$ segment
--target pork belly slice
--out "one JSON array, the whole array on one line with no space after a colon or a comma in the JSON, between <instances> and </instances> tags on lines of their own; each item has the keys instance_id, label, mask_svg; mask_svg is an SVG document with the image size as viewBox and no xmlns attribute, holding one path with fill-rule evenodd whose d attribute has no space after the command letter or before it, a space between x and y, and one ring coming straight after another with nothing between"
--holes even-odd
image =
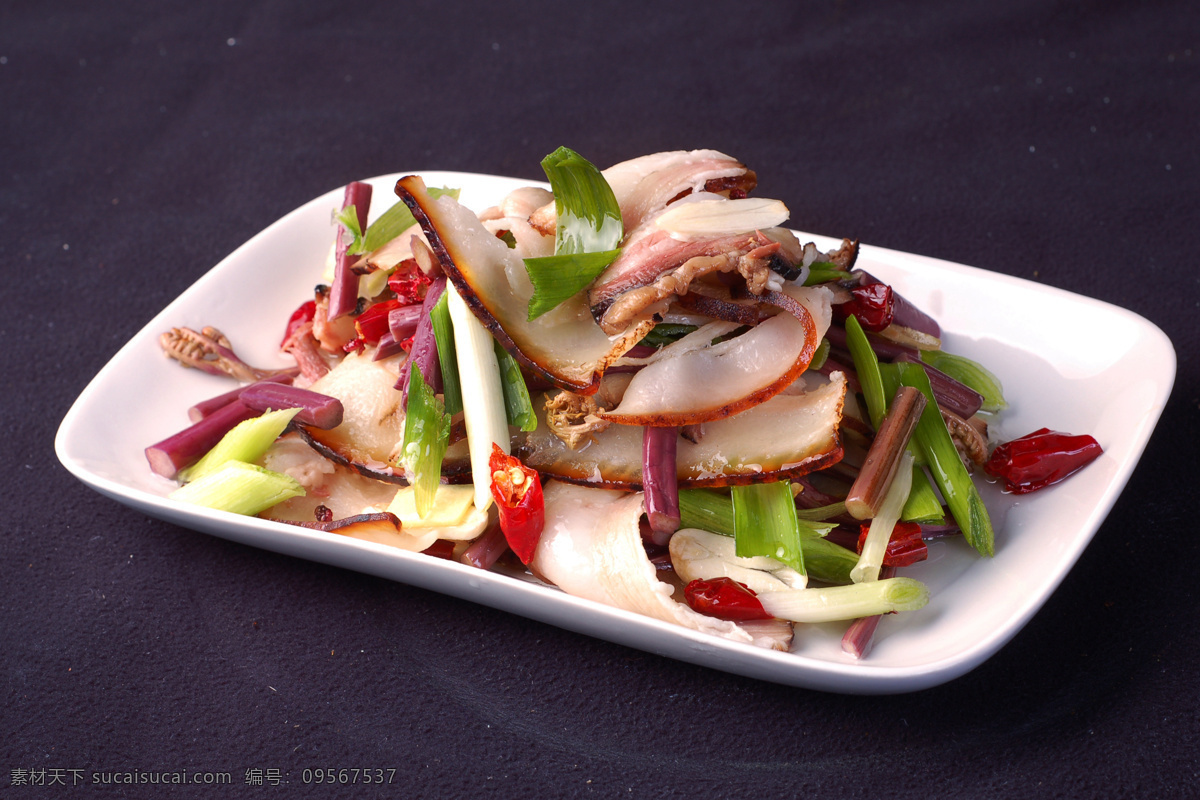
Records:
<instances>
[{"instance_id":1,"label":"pork belly slice","mask_svg":"<svg viewBox=\"0 0 1200 800\"><path fill-rule=\"evenodd\" d=\"M639 522L643 512L643 494L603 490L550 481L544 487L546 522L537 549L529 566L535 574L569 594L734 641L786 649L790 636L759 640L736 623L701 615L673 596L674 587L660 579L643 546Z\"/></svg>"},{"instance_id":2,"label":"pork belly slice","mask_svg":"<svg viewBox=\"0 0 1200 800\"><path fill-rule=\"evenodd\" d=\"M783 308L783 312L767 318L742 334L711 345L714 337L706 333L709 325L662 349L632 379L617 407L599 414L604 419L625 424L676 426L703 423L728 417L763 402L791 385L809 364L830 319L830 295L824 288L787 287L787 292L766 292L763 296L767 309ZM731 323L716 323L723 332Z\"/></svg>"},{"instance_id":3,"label":"pork belly slice","mask_svg":"<svg viewBox=\"0 0 1200 800\"><path fill-rule=\"evenodd\" d=\"M408 483L402 471L397 465L397 450L403 439L405 413L401 404L401 394L395 386L404 355L374 362L372 350L361 353L351 353L309 388L314 391L336 398L343 403L343 419L341 425L329 430L297 426L297 430L317 452L370 478L400 484ZM450 444L443 470L450 480L463 480L469 472L464 442Z\"/></svg>"},{"instance_id":4,"label":"pork belly slice","mask_svg":"<svg viewBox=\"0 0 1200 800\"><path fill-rule=\"evenodd\" d=\"M714 194L743 196L756 187L756 174L736 159L714 150L660 152L621 162L601 171L612 190L622 213L622 224L627 235L668 205L695 193L705 192ZM552 201L529 214L529 221L544 235L554 235L556 226L556 207Z\"/></svg>"},{"instance_id":5,"label":"pork belly slice","mask_svg":"<svg viewBox=\"0 0 1200 800\"><path fill-rule=\"evenodd\" d=\"M779 257L786 259L789 265L803 257L803 249L790 230L779 227L788 217L787 207L777 201L751 200L728 200L721 196L699 192L660 209L649 215L637 229L626 229L620 256L601 273L589 289L589 301L595 314L600 312L618 296L632 288L650 283L661 274L676 268L692 257L728 254L733 258L757 247L779 242ZM741 211L745 204L755 204L755 211Z\"/></svg>"},{"instance_id":6,"label":"pork belly slice","mask_svg":"<svg viewBox=\"0 0 1200 800\"><path fill-rule=\"evenodd\" d=\"M623 225L628 235L648 218L682 196L701 191L718 192L733 190L748 192L756 185L756 175L739 161L716 150L695 150L691 151L669 151L651 154L618 163L602 171L621 209Z\"/></svg>"},{"instance_id":7,"label":"pork belly slice","mask_svg":"<svg viewBox=\"0 0 1200 800\"><path fill-rule=\"evenodd\" d=\"M441 266L466 303L493 336L529 370L557 387L583 394L595 393L605 367L639 341L655 324L651 318L638 321L620 335L610 338L595 322L582 294L570 299L534 320L528 320L528 305L534 291L520 255L486 229L474 213L447 196L432 200L419 176L408 176L397 182L396 191L417 217Z\"/></svg>"},{"instance_id":8,"label":"pork belly slice","mask_svg":"<svg viewBox=\"0 0 1200 800\"><path fill-rule=\"evenodd\" d=\"M693 441L681 437L677 445L677 474L680 487L723 486L772 479L796 478L840 461L843 453L839 430L846 385L843 373L834 373L828 382L803 389L794 386L763 403L731 417L704 424L704 435ZM613 424L592 434L589 441L573 449L551 432L544 420L541 396L534 403L540 416L538 428L532 433L516 435L512 441L514 451L530 466L559 480L584 485L640 490L642 479L642 426ZM628 381L628 375L607 376L604 383Z\"/></svg>"}]
</instances>

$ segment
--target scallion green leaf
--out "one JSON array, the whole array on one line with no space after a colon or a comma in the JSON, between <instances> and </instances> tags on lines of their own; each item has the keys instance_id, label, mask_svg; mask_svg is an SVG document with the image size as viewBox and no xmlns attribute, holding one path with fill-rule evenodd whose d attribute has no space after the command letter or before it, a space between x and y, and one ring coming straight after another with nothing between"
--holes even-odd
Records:
<instances>
[{"instance_id":1,"label":"scallion green leaf","mask_svg":"<svg viewBox=\"0 0 1200 800\"><path fill-rule=\"evenodd\" d=\"M679 323L658 323L638 344L659 348L672 343L697 330L699 326Z\"/></svg>"},{"instance_id":2,"label":"scallion green leaf","mask_svg":"<svg viewBox=\"0 0 1200 800\"><path fill-rule=\"evenodd\" d=\"M561 146L543 159L542 164L555 197L556 215L556 239L554 256L524 260L535 290L529 304L528 319L533 320L581 291L619 254L618 246L624 234L620 210L611 188L599 170L576 152Z\"/></svg>"},{"instance_id":3,"label":"scallion green leaf","mask_svg":"<svg viewBox=\"0 0 1200 800\"><path fill-rule=\"evenodd\" d=\"M798 519L797 523L805 566L810 579L829 584L841 585L850 583L850 570L856 565L858 557L854 552L823 538L835 525ZM730 493L721 490L701 489L680 489L679 501L682 528L696 528L732 537L736 536L733 503Z\"/></svg>"},{"instance_id":4,"label":"scallion green leaf","mask_svg":"<svg viewBox=\"0 0 1200 800\"><path fill-rule=\"evenodd\" d=\"M257 417L245 420L228 431L217 444L196 463L180 472L179 479L185 482L194 481L217 470L230 460L252 463L258 461L282 433L300 410L298 407L265 412Z\"/></svg>"},{"instance_id":5,"label":"scallion green leaf","mask_svg":"<svg viewBox=\"0 0 1200 800\"><path fill-rule=\"evenodd\" d=\"M555 253L559 255L603 252L614 250L624 236L620 210L612 189L596 167L577 153L564 146L542 159L542 166L554 192L557 218Z\"/></svg>"},{"instance_id":6,"label":"scallion green leaf","mask_svg":"<svg viewBox=\"0 0 1200 800\"><path fill-rule=\"evenodd\" d=\"M828 505L811 508L797 508L797 516L801 523L805 521L818 522L830 519L847 513L846 506L844 501L839 501Z\"/></svg>"},{"instance_id":7,"label":"scallion green leaf","mask_svg":"<svg viewBox=\"0 0 1200 800\"><path fill-rule=\"evenodd\" d=\"M528 320L533 320L556 307L585 288L617 257L619 249L601 252L558 255L523 259L534 290L528 306Z\"/></svg>"},{"instance_id":8,"label":"scallion green leaf","mask_svg":"<svg viewBox=\"0 0 1200 800\"><path fill-rule=\"evenodd\" d=\"M845 325L847 336L847 344L851 354L867 406L868 413L873 426L877 431L887 411L887 399L890 395L886 395L878 358L871 347L865 333L855 317L851 315L846 318Z\"/></svg>"},{"instance_id":9,"label":"scallion green leaf","mask_svg":"<svg viewBox=\"0 0 1200 800\"><path fill-rule=\"evenodd\" d=\"M989 515L976 487L965 467L941 416L927 375L921 365L916 363L900 362L898 366L902 383L918 389L926 395L927 405L914 433L914 438L925 457L932 477L969 544L984 556L994 555L994 534Z\"/></svg>"},{"instance_id":10,"label":"scallion green leaf","mask_svg":"<svg viewBox=\"0 0 1200 800\"><path fill-rule=\"evenodd\" d=\"M416 221L407 205L403 202L397 202L373 222L364 233L358 234L355 241L357 249L353 247L347 251L353 254L370 253L382 247L397 236L414 225ZM428 188L429 195L434 199L447 195L457 199L460 193L460 189L443 188Z\"/></svg>"},{"instance_id":11,"label":"scallion green leaf","mask_svg":"<svg viewBox=\"0 0 1200 800\"><path fill-rule=\"evenodd\" d=\"M340 210L336 215L336 221L352 234L353 239L346 250L346 254L357 254L362 252L363 232L359 224L356 206L352 204Z\"/></svg>"},{"instance_id":12,"label":"scallion green leaf","mask_svg":"<svg viewBox=\"0 0 1200 800\"><path fill-rule=\"evenodd\" d=\"M806 370L815 371L821 369L829 355L831 348L831 344L827 338L822 338Z\"/></svg>"},{"instance_id":13,"label":"scallion green leaf","mask_svg":"<svg viewBox=\"0 0 1200 800\"><path fill-rule=\"evenodd\" d=\"M290 498L305 495L305 489L291 476L271 471L257 465L235 460L225 462L217 469L175 490L168 496L172 499L218 510L251 516L256 515Z\"/></svg>"},{"instance_id":14,"label":"scallion green leaf","mask_svg":"<svg viewBox=\"0 0 1200 800\"><path fill-rule=\"evenodd\" d=\"M909 495L901 515L902 521L932 524L945 522L944 510L926 473L920 466L914 463L912 482ZM920 450L910 442L910 450Z\"/></svg>"},{"instance_id":15,"label":"scallion green leaf","mask_svg":"<svg viewBox=\"0 0 1200 800\"><path fill-rule=\"evenodd\" d=\"M423 517L433 508L440 479L442 461L448 446L450 429L450 416L446 414L443 403L427 385L419 368L414 365L411 372L408 404L405 423L402 453L414 489L415 501L418 514Z\"/></svg>"},{"instance_id":16,"label":"scallion green leaf","mask_svg":"<svg viewBox=\"0 0 1200 800\"><path fill-rule=\"evenodd\" d=\"M510 425L514 426L525 432L533 432L537 426L537 418L533 408L528 389L517 361L499 342L494 342L494 349L496 353L504 396L507 419Z\"/></svg>"},{"instance_id":17,"label":"scallion green leaf","mask_svg":"<svg viewBox=\"0 0 1200 800\"><path fill-rule=\"evenodd\" d=\"M695 528L728 536L734 536L734 518L732 501L728 493L710 489L680 489L678 493L682 528Z\"/></svg>"},{"instance_id":18,"label":"scallion green leaf","mask_svg":"<svg viewBox=\"0 0 1200 800\"><path fill-rule=\"evenodd\" d=\"M814 262L810 267L810 272L804 282L804 286L811 286L829 282L843 280L849 277L849 272L838 268L830 262Z\"/></svg>"},{"instance_id":19,"label":"scallion green leaf","mask_svg":"<svg viewBox=\"0 0 1200 800\"><path fill-rule=\"evenodd\" d=\"M999 411L1007 407L1001 383L996 376L980 364L966 357L941 351L920 351L920 357L925 363L966 385L977 392L983 397L982 410L990 412Z\"/></svg>"},{"instance_id":20,"label":"scallion green leaf","mask_svg":"<svg viewBox=\"0 0 1200 800\"><path fill-rule=\"evenodd\" d=\"M806 574L794 501L788 481L733 486L731 493L734 511L736 552L739 557L767 556L786 564L802 574Z\"/></svg>"},{"instance_id":21,"label":"scallion green leaf","mask_svg":"<svg viewBox=\"0 0 1200 800\"><path fill-rule=\"evenodd\" d=\"M809 537L802 534L805 528L801 527L802 535L801 540L807 573L810 579L832 585L842 585L851 583L850 572L857 563L857 553L820 536Z\"/></svg>"},{"instance_id":22,"label":"scallion green leaf","mask_svg":"<svg viewBox=\"0 0 1200 800\"><path fill-rule=\"evenodd\" d=\"M448 294L444 292L435 304L430 315L433 333L435 337L439 364L442 378L443 398L446 413L452 416L463 410L462 396L452 324L448 307Z\"/></svg>"}]
</instances>

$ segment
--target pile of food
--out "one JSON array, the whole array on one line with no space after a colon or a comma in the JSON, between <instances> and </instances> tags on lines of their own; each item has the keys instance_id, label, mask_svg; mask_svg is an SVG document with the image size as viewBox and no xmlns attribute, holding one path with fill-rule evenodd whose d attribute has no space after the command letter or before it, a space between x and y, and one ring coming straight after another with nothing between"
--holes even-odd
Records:
<instances>
[{"instance_id":1,"label":"pile of food","mask_svg":"<svg viewBox=\"0 0 1200 800\"><path fill-rule=\"evenodd\" d=\"M458 203L455 187L430 188L415 174L397 181L395 200L369 224L372 188L358 181L346 187L325 273L311 299L280 323L281 349L296 360L293 369L264 370L245 363L219 330L175 328L162 336L163 351L184 365L232 378L238 385L190 409L193 425L145 450L152 470L181 484L172 498L373 541L483 568L519 569L567 593L740 642L789 650L798 624L846 620L845 652L861 658L882 615L919 609L929 600L924 584L896 572L927 557L927 539L954 536L986 558L996 547L991 521L971 475L987 475L1017 493L1056 483L1101 454L1095 439L1043 430L1004 444L989 440L988 419L1005 408L1000 383L982 365L943 350L938 323L874 276L855 268L860 245L850 239L825 252L783 226L790 214L782 201L755 197L756 173L722 152L660 152L601 170L564 147L542 161L551 188L523 187L479 214Z\"/></svg>"}]
</instances>

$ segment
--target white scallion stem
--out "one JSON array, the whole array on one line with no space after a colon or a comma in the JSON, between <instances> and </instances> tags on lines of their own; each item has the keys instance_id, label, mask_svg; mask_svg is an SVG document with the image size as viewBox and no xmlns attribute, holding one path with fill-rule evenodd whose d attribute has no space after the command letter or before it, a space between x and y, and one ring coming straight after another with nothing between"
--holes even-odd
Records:
<instances>
[{"instance_id":1,"label":"white scallion stem","mask_svg":"<svg viewBox=\"0 0 1200 800\"><path fill-rule=\"evenodd\" d=\"M270 471L256 465L234 460L225 462L220 468L177 489L169 495L170 499L234 513L253 516L289 498L306 495L304 488L291 476Z\"/></svg>"},{"instance_id":2,"label":"white scallion stem","mask_svg":"<svg viewBox=\"0 0 1200 800\"><path fill-rule=\"evenodd\" d=\"M855 583L876 581L895 524L899 520L908 496L912 481L912 468L913 456L907 449L902 455L894 477L885 495L878 514L872 519L867 537L857 564L851 571L850 576Z\"/></svg>"},{"instance_id":3,"label":"white scallion stem","mask_svg":"<svg viewBox=\"0 0 1200 800\"><path fill-rule=\"evenodd\" d=\"M463 405L464 418L475 490L474 503L479 510L486 510L491 504L489 460L494 442L507 454L511 448L500 372L491 336L466 305L452 285L446 288L448 307L452 323Z\"/></svg>"},{"instance_id":4,"label":"white scallion stem","mask_svg":"<svg viewBox=\"0 0 1200 800\"><path fill-rule=\"evenodd\" d=\"M218 443L195 464L180 473L180 478L188 482L196 480L216 471L229 461L255 462L262 457L301 409L297 408L285 408L275 411L268 411L257 417L243 421L226 433Z\"/></svg>"},{"instance_id":5,"label":"white scallion stem","mask_svg":"<svg viewBox=\"0 0 1200 800\"><path fill-rule=\"evenodd\" d=\"M821 588L810 588L760 593L758 598L768 613L778 618L805 623L817 623L850 620L893 612L919 609L928 603L929 593L925 585L911 578L895 577L858 584Z\"/></svg>"}]
</instances>

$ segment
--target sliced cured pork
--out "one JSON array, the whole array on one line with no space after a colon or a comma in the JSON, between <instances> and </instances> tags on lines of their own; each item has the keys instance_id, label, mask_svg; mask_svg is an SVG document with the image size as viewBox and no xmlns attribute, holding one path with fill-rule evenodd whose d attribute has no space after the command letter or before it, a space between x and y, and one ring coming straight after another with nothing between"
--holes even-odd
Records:
<instances>
[{"instance_id":1,"label":"sliced cured pork","mask_svg":"<svg viewBox=\"0 0 1200 800\"><path fill-rule=\"evenodd\" d=\"M674 597L674 587L660 579L642 544L639 521L643 513L642 494L588 488L551 481L545 485L546 524L536 551L529 565L533 572L569 594L738 642L763 644L738 624L699 614Z\"/></svg>"}]
</instances>

